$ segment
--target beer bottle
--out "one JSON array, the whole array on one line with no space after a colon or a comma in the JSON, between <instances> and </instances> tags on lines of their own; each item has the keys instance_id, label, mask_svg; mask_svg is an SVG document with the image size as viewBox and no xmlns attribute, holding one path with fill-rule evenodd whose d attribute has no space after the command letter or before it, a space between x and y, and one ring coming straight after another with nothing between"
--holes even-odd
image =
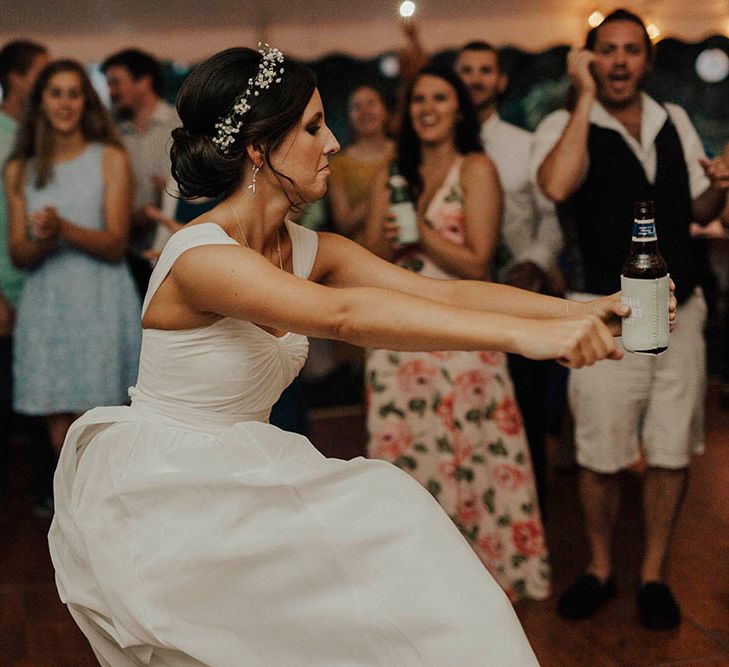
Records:
<instances>
[{"instance_id":1,"label":"beer bottle","mask_svg":"<svg viewBox=\"0 0 729 667\"><path fill-rule=\"evenodd\" d=\"M625 261L621 278L622 302L631 307L631 314L622 322L622 340L624 348L630 352L659 354L669 346L669 277L666 263L659 251L654 216L653 201L640 201L635 203L635 213L630 251Z\"/></svg>"},{"instance_id":2,"label":"beer bottle","mask_svg":"<svg viewBox=\"0 0 729 667\"><path fill-rule=\"evenodd\" d=\"M406 179L400 172L396 161L392 161L389 166L389 177L388 182L390 189L390 212L394 215L399 226L399 233L398 242L402 245L407 245L415 243L419 240L416 212Z\"/></svg>"}]
</instances>

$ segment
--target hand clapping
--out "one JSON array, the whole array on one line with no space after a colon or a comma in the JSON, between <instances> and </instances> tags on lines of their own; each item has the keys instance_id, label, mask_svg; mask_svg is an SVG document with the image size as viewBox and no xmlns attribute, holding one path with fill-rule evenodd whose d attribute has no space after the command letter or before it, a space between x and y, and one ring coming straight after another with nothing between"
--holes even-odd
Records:
<instances>
[{"instance_id":1,"label":"hand clapping","mask_svg":"<svg viewBox=\"0 0 729 667\"><path fill-rule=\"evenodd\" d=\"M30 237L35 240L44 241L50 241L56 239L59 234L61 221L56 208L51 206L47 206L42 209L31 213L28 218L28 227L30 231Z\"/></svg>"}]
</instances>

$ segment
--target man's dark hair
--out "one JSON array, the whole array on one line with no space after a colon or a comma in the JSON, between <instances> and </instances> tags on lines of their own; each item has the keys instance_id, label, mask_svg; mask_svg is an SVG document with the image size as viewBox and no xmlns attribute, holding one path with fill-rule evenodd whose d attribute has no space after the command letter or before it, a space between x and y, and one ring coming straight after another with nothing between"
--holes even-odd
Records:
<instances>
[{"instance_id":1,"label":"man's dark hair","mask_svg":"<svg viewBox=\"0 0 729 667\"><path fill-rule=\"evenodd\" d=\"M138 80L146 76L150 77L152 85L154 91L159 97L163 97L164 89L163 73L162 68L158 60L151 55L139 49L126 49L110 56L102 63L101 70L105 75L110 67L121 67L126 69L130 74L134 80Z\"/></svg>"},{"instance_id":2,"label":"man's dark hair","mask_svg":"<svg viewBox=\"0 0 729 667\"><path fill-rule=\"evenodd\" d=\"M481 40L476 40L467 43L460 49L459 54L465 51L470 51L491 52L495 54L497 67L501 72L501 63L498 49L488 42Z\"/></svg>"},{"instance_id":3,"label":"man's dark hair","mask_svg":"<svg viewBox=\"0 0 729 667\"><path fill-rule=\"evenodd\" d=\"M605 17L600 24L589 31L586 38L585 47L587 50L594 51L599 29L609 23L619 21L624 21L631 22L639 26L643 32L644 40L648 62L652 64L654 52L653 44L643 21L637 14L621 8L615 10Z\"/></svg>"},{"instance_id":4,"label":"man's dark hair","mask_svg":"<svg viewBox=\"0 0 729 667\"><path fill-rule=\"evenodd\" d=\"M26 40L16 40L8 43L0 50L0 86L5 96L7 96L9 91L9 74L12 72L22 75L26 74L32 65L36 57L47 53L47 49L43 46L37 43Z\"/></svg>"}]
</instances>

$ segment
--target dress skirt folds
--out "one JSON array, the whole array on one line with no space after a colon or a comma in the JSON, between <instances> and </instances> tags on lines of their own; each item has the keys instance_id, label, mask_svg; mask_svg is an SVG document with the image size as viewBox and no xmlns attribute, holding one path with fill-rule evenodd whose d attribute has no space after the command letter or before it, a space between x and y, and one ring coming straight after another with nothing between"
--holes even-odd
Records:
<instances>
[{"instance_id":1,"label":"dress skirt folds","mask_svg":"<svg viewBox=\"0 0 729 667\"><path fill-rule=\"evenodd\" d=\"M261 422L238 423L218 435L153 424L125 407L93 410L75 425L65 446L56 490L60 507L51 531L51 546L60 594L87 635L101 663L116 666L148 664L281 667L533 665L537 664L509 601L430 494L405 473L385 462L357 459L347 462L323 457L306 439Z\"/></svg>"}]
</instances>

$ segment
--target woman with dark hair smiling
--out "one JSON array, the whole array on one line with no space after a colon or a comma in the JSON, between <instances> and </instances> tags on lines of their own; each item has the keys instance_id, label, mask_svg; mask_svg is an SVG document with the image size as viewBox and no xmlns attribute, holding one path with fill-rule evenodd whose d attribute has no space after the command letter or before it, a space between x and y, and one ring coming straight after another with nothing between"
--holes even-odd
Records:
<instances>
[{"instance_id":1,"label":"woman with dark hair smiling","mask_svg":"<svg viewBox=\"0 0 729 667\"><path fill-rule=\"evenodd\" d=\"M549 565L527 443L504 353L493 351L396 352L380 349L368 353L366 372L368 398L368 452L371 457L385 459L406 470L435 496L511 599L546 599L550 590ZM490 262L499 237L501 190L494 166L481 150L478 120L467 90L452 69L429 65L416 76L406 95L406 112L399 137L398 164L415 198L420 242L404 247L398 244L399 223L389 215L385 172L376 183L366 239L370 248L382 257L424 276L444 280L462 279L483 280L489 276Z\"/></svg>"},{"instance_id":2,"label":"woman with dark hair smiling","mask_svg":"<svg viewBox=\"0 0 729 667\"><path fill-rule=\"evenodd\" d=\"M312 73L266 45L258 52L243 48L224 50L197 67L183 84L176 104L183 126L173 131L172 169L183 196L225 197L218 206L171 237L158 261L143 305L140 371L130 407L101 407L87 413L69 430L56 477L57 508L49 539L60 593L103 665L234 665L282 667L513 665L535 665L534 655L505 596L431 496L399 469L381 461L326 459L306 439L268 424L270 408L305 362L308 335L401 349L510 349L536 357L560 357L570 366L617 356L607 320L616 332L623 308L615 296L567 311L565 302L500 286L432 281L380 260L340 235L314 233L285 219L290 208L322 197L327 189L328 159L340 148L327 126Z\"/></svg>"},{"instance_id":3,"label":"woman with dark hair smiling","mask_svg":"<svg viewBox=\"0 0 729 667\"><path fill-rule=\"evenodd\" d=\"M19 135L17 148L6 169L10 223L9 236L10 254L15 264L29 270L18 308L17 333L14 340L15 410L24 414L44 416L54 450L59 453L69 426L79 414L100 403L123 404L136 375L139 350L139 303L128 268L123 260L129 225L131 178L127 159L108 116L80 63L63 60L49 64L38 76Z\"/></svg>"}]
</instances>

